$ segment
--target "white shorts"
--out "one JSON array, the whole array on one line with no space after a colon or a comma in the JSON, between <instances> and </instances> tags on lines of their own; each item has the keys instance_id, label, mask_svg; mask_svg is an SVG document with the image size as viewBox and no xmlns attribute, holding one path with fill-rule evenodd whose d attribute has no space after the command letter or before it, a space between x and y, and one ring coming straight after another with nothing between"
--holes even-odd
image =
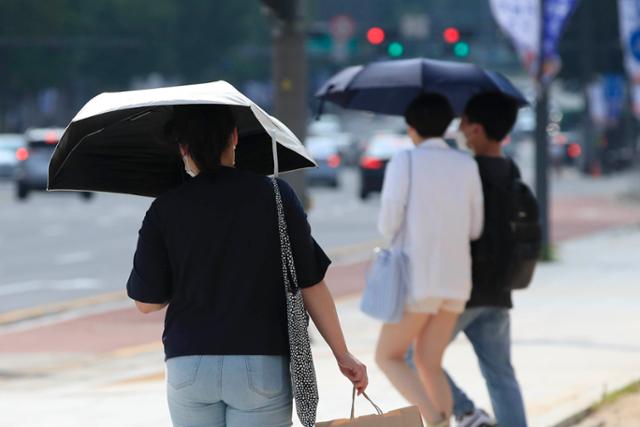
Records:
<instances>
[{"instance_id":1,"label":"white shorts","mask_svg":"<svg viewBox=\"0 0 640 427\"><path fill-rule=\"evenodd\" d=\"M465 300L461 300L440 298L426 298L421 300L408 303L405 309L406 312L415 313L436 314L441 310L447 311L459 314L463 312L465 308L466 302Z\"/></svg>"}]
</instances>

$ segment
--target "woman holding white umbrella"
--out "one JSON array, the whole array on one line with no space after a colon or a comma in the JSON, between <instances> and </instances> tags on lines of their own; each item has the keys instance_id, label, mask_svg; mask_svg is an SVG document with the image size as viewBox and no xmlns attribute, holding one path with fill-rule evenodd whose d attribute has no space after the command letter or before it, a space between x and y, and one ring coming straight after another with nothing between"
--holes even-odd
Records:
<instances>
[{"instance_id":1,"label":"woman holding white umbrella","mask_svg":"<svg viewBox=\"0 0 640 427\"><path fill-rule=\"evenodd\" d=\"M120 174L118 180L99 178L96 174L64 171L65 165L90 170L86 163L97 156L72 157L102 149L113 140L112 150L99 159L118 158L117 151L129 134L150 134L148 149L181 156L184 169L191 177L165 191L151 204L142 225L127 290L141 312L148 313L167 307L163 337L166 358L169 408L174 426L290 426L292 422L292 398L295 394L299 418L306 427L315 422L315 376L310 359L303 302L316 326L333 351L340 370L361 393L367 386L366 367L348 352L331 295L323 280L330 261L311 235L304 211L293 190L283 181L234 167L239 139L238 116L243 120L246 135L248 121L223 102L202 104L172 105L170 114L154 109L162 100L166 91L152 96L142 92L137 98L147 98L142 111L136 103L125 103L137 111L114 120L106 125L104 115L119 111L111 106L97 108L96 131L83 116L67 129L66 143L52 160L50 186L69 189L87 188L87 180L94 180L93 189L103 189L110 185L122 186L119 191L140 194L155 186L126 181L122 169L137 173L135 167L123 160L111 165L95 165L106 173ZM277 138L286 140L288 129L251 104L241 105L252 112L261 124L269 126L274 172L279 172ZM149 132L126 130L132 120L149 120ZM132 156L150 164L153 160L143 153L146 145L139 145ZM237 98L232 106L247 100L227 84L224 89ZM290 145L288 149L304 154L304 148ZM230 102L230 96L221 96L222 101ZM75 136L74 129L84 130Z\"/></svg>"}]
</instances>

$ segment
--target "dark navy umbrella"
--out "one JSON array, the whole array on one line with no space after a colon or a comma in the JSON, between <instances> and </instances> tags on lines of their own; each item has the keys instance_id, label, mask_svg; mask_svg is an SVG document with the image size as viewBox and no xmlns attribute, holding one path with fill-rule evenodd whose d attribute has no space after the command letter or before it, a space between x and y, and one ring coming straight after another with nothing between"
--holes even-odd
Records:
<instances>
[{"instance_id":1,"label":"dark navy umbrella","mask_svg":"<svg viewBox=\"0 0 640 427\"><path fill-rule=\"evenodd\" d=\"M435 92L446 96L457 114L461 114L467 102L474 95L484 92L497 91L513 98L521 107L529 104L520 91L514 87L508 79L497 72L486 70L473 64L418 58L413 59L382 61L369 64L349 67L334 75L315 95L322 101L330 101L345 108L394 115L403 115L409 103L420 93Z\"/></svg>"}]
</instances>

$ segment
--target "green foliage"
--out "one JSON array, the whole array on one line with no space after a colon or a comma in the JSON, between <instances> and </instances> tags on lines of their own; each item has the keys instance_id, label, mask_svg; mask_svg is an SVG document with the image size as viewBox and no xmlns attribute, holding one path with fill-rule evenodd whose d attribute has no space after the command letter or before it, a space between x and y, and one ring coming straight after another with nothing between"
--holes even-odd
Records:
<instances>
[{"instance_id":1,"label":"green foliage","mask_svg":"<svg viewBox=\"0 0 640 427\"><path fill-rule=\"evenodd\" d=\"M126 88L131 78L157 72L189 82L198 82L220 79L237 80L268 77L270 44L267 20L261 15L259 2L255 0L238 0L223 2L195 0L46 0L0 0L0 93L28 94L49 86L65 88L78 87L90 92Z\"/></svg>"}]
</instances>

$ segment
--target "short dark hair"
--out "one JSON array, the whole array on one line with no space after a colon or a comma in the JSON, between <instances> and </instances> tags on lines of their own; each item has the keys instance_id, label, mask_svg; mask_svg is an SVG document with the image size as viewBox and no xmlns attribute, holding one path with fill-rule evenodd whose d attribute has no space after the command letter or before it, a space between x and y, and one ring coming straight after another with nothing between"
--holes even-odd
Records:
<instances>
[{"instance_id":1,"label":"short dark hair","mask_svg":"<svg viewBox=\"0 0 640 427\"><path fill-rule=\"evenodd\" d=\"M170 121L165 125L165 134L174 143L184 145L200 171L215 172L220 166L220 157L230 142L230 138L236 126L236 120L230 107L226 105L204 104L202 105L182 105L173 107L173 115Z\"/></svg>"},{"instance_id":2,"label":"short dark hair","mask_svg":"<svg viewBox=\"0 0 640 427\"><path fill-rule=\"evenodd\" d=\"M415 98L409 105L405 111L404 117L407 124L415 129L420 136L424 138L433 137L440 137L444 135L448 127L455 115L451 106L447 98L442 95L435 93L425 93Z\"/></svg>"},{"instance_id":3,"label":"short dark hair","mask_svg":"<svg viewBox=\"0 0 640 427\"><path fill-rule=\"evenodd\" d=\"M469 122L482 125L488 138L494 141L502 141L511 130L516 120L518 107L514 99L499 92L486 92L474 96L470 99L465 107L464 114Z\"/></svg>"}]
</instances>

